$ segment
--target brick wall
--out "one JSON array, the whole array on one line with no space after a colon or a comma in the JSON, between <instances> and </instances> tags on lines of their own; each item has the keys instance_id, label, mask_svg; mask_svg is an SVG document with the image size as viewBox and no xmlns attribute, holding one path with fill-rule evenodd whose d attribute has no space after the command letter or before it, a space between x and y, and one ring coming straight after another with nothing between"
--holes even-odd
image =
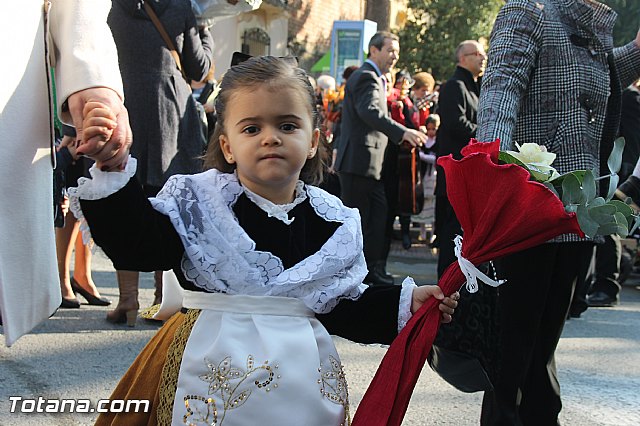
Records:
<instances>
[{"instance_id":1,"label":"brick wall","mask_svg":"<svg viewBox=\"0 0 640 426\"><path fill-rule=\"evenodd\" d=\"M365 0L289 0L287 8L289 12L289 45L293 52L300 57L302 63L313 63L329 49L333 20L359 20L363 19Z\"/></svg>"},{"instance_id":2,"label":"brick wall","mask_svg":"<svg viewBox=\"0 0 640 426\"><path fill-rule=\"evenodd\" d=\"M299 57L302 67L309 67L326 52L330 47L332 23L336 20L364 20L365 6L366 0L289 0L287 8L289 14L288 31L288 45L291 52ZM390 24L392 29L403 25L406 15L406 6L407 0L390 0L391 5L390 12Z\"/></svg>"}]
</instances>

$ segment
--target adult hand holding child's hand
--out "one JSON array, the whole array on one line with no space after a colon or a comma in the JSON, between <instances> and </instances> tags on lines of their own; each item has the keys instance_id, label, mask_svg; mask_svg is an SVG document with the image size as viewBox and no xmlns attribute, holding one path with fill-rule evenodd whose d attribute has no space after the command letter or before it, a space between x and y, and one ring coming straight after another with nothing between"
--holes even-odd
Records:
<instances>
[{"instance_id":1,"label":"adult hand holding child's hand","mask_svg":"<svg viewBox=\"0 0 640 426\"><path fill-rule=\"evenodd\" d=\"M132 134L129 122L128 113L119 95L113 90L101 87L83 90L72 94L68 100L69 111L77 131L77 136L80 143L77 154L89 156L94 159L101 170L108 171L122 169L126 163L132 140ZM92 126L91 132L87 134L87 127ZM90 121L86 121L89 117Z\"/></svg>"}]
</instances>

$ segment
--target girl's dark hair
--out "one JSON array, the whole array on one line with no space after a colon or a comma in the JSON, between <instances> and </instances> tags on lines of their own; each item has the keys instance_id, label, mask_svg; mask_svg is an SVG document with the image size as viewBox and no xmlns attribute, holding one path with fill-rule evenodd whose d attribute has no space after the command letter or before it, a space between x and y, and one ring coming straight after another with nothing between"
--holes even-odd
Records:
<instances>
[{"instance_id":1,"label":"girl's dark hair","mask_svg":"<svg viewBox=\"0 0 640 426\"><path fill-rule=\"evenodd\" d=\"M317 111L315 93L304 70L298 68L294 58L279 58L271 56L257 56L231 67L224 75L220 84L220 91L216 97L215 104L217 115L216 127L208 145L207 151L204 157L204 169L214 168L227 173L232 173L237 165L227 163L222 151L219 140L220 136L225 134L225 115L227 105L234 91L240 89L254 88L259 86L277 88L283 86L299 89L306 96L312 120L313 128L320 128L320 115ZM321 132L317 153L312 159L308 159L301 170L300 179L304 182L310 184L317 184L322 182L325 165L324 160L325 156L323 150L326 150L326 143Z\"/></svg>"},{"instance_id":2,"label":"girl's dark hair","mask_svg":"<svg viewBox=\"0 0 640 426\"><path fill-rule=\"evenodd\" d=\"M425 126L429 124L434 124L435 128L438 129L440 125L441 119L440 121L440 116L437 114L430 114L425 120Z\"/></svg>"}]
</instances>

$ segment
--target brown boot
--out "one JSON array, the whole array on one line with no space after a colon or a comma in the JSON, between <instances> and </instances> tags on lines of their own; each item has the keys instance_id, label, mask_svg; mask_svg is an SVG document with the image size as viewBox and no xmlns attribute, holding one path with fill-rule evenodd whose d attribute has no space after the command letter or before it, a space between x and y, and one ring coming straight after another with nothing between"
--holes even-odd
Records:
<instances>
[{"instance_id":1,"label":"brown boot","mask_svg":"<svg viewBox=\"0 0 640 426\"><path fill-rule=\"evenodd\" d=\"M152 304L153 305L157 305L161 304L162 300L163 280L162 282L163 275L163 271L155 271L154 274L154 281L155 285L154 300Z\"/></svg>"},{"instance_id":2,"label":"brown boot","mask_svg":"<svg viewBox=\"0 0 640 426\"><path fill-rule=\"evenodd\" d=\"M118 303L115 309L107 313L107 321L118 324L125 323L130 327L134 327L136 322L139 307L138 298L138 282L139 272L135 271L128 271L116 270L119 290L119 298Z\"/></svg>"}]
</instances>

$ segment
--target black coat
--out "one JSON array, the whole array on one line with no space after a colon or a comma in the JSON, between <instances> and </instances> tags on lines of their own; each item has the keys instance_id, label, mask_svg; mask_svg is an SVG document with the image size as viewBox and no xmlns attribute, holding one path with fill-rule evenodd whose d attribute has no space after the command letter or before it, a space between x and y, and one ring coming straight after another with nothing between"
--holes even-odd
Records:
<instances>
[{"instance_id":1,"label":"black coat","mask_svg":"<svg viewBox=\"0 0 640 426\"><path fill-rule=\"evenodd\" d=\"M631 174L640 156L640 90L634 86L631 86L622 92L622 98L621 116L620 127L620 136L625 138L625 146L623 156L623 160L620 172L621 183Z\"/></svg>"},{"instance_id":2,"label":"black coat","mask_svg":"<svg viewBox=\"0 0 640 426\"><path fill-rule=\"evenodd\" d=\"M346 84L342 113L340 140L337 150L337 155L334 167L337 171L380 180L385 150L388 142L399 144L402 140L406 127L392 120L388 113L386 95L382 79L370 63L366 62L351 75Z\"/></svg>"},{"instance_id":3,"label":"black coat","mask_svg":"<svg viewBox=\"0 0 640 426\"><path fill-rule=\"evenodd\" d=\"M439 98L439 113L441 121L437 136L437 157L452 154L455 159L461 159L460 151L476 135L479 91L480 84L474 80L470 71L458 66L453 75L442 87ZM436 187L436 195L446 195L445 177L442 168L438 167Z\"/></svg>"},{"instance_id":4,"label":"black coat","mask_svg":"<svg viewBox=\"0 0 640 426\"><path fill-rule=\"evenodd\" d=\"M141 5L141 0L114 0L108 20L117 48L125 95L125 105L129 112L134 141L131 150L132 155L138 159L137 174L143 184L159 187L173 174L198 172L202 170L200 158L205 142L200 119L190 88L183 78L169 49ZM188 78L200 81L206 76L212 63L213 41L209 29L199 29L189 0L154 0L149 3L154 9L180 55L183 69Z\"/></svg>"}]
</instances>

